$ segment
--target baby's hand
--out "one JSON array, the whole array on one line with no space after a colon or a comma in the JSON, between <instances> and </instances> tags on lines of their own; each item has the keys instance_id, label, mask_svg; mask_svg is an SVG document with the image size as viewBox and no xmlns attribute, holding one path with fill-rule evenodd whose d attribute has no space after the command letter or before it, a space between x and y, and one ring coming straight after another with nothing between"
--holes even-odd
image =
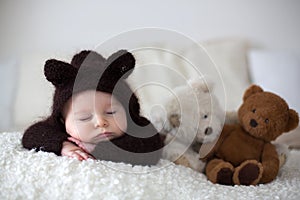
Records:
<instances>
[{"instance_id":1,"label":"baby's hand","mask_svg":"<svg viewBox=\"0 0 300 200\"><path fill-rule=\"evenodd\" d=\"M93 149L94 151L96 145L95 144L83 142L73 137L68 137L68 140L75 143L81 148L85 151L89 153L93 152Z\"/></svg>"},{"instance_id":2,"label":"baby's hand","mask_svg":"<svg viewBox=\"0 0 300 200\"><path fill-rule=\"evenodd\" d=\"M61 152L61 155L70 157L75 158L76 158L81 161L84 160L86 160L90 158L94 159L94 157L93 157L89 154L79 147L70 142L64 140L63 145Z\"/></svg>"}]
</instances>

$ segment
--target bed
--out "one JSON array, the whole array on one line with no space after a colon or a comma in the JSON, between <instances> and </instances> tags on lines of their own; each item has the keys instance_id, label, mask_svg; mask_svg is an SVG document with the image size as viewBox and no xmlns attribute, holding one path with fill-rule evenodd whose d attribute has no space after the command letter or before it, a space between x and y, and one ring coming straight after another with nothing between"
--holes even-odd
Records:
<instances>
[{"instance_id":1,"label":"bed","mask_svg":"<svg viewBox=\"0 0 300 200\"><path fill-rule=\"evenodd\" d=\"M41 55L36 52L23 55L17 70L15 68L20 60L15 59L4 66L4 73L0 73L0 78L10 87L5 89L7 95L1 99L0 105L5 115L1 121L0 128L0 199L151 199L300 199L300 181L300 132L299 127L295 131L279 138L277 142L289 145L291 149L287 162L281 169L276 180L268 184L255 186L225 186L213 184L206 179L205 175L182 166L176 165L166 160L161 160L156 166L146 167L96 160L89 160L81 162L75 159L57 156L52 153L29 151L21 147L21 139L25 128L35 121L48 114L52 99L53 88L44 79L42 75L42 67L45 60L50 57L61 59L70 60L70 53L55 55L45 52ZM261 52L248 53L249 49L247 41L233 38L203 42L204 46L214 61L223 77L226 94L229 98L224 103L225 110L235 110L241 101L244 90L253 82L260 84L264 88L268 87L278 93L287 97L295 109L299 111L299 101L295 101L298 94L285 93L284 88L289 87L289 91L294 91L287 84L281 89L264 81L264 77L257 76L262 73L261 69L268 71L268 63L260 62L279 58L276 54ZM145 89L136 90L141 101L142 111L145 116L151 119L151 105L156 105L165 96L155 87ZM156 52L148 52L144 55L134 51L138 64L142 66L149 62L156 62L171 66L177 66L180 61L171 59L168 55L162 56ZM133 73L129 82L133 88L138 87L147 77ZM170 79L168 72L159 72L160 77L168 81L169 89L182 83ZM299 80L292 71L286 80L290 80L295 88L295 82ZM273 79L282 78L282 73L277 70L272 70L279 73L271 75ZM190 48L180 52L187 56L195 50ZM294 68L299 70L298 64L290 63ZM187 76L193 73L185 71L181 72ZM270 62L270 67L279 62ZM261 68L261 63L267 68ZM285 69L286 65L280 67ZM219 92L217 96L223 93Z\"/></svg>"},{"instance_id":2,"label":"bed","mask_svg":"<svg viewBox=\"0 0 300 200\"><path fill-rule=\"evenodd\" d=\"M162 160L155 166L132 166L128 164L105 161L101 161L89 160L81 162L75 159L64 157L59 157L52 153L29 151L22 148L20 141L22 134L21 132L5 132L0 134L0 189L1 187L0 199L273 199L299 199L300 181L300 150L291 150L289 158L286 163L280 171L277 179L268 184L255 186L226 186L214 184L208 181L204 175L185 167L174 164L166 160Z\"/></svg>"}]
</instances>

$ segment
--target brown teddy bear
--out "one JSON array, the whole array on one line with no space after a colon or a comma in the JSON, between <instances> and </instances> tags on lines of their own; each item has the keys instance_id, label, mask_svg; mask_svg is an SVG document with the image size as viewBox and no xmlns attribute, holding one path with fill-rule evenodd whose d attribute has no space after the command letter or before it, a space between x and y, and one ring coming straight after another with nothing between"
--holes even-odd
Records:
<instances>
[{"instance_id":1,"label":"brown teddy bear","mask_svg":"<svg viewBox=\"0 0 300 200\"><path fill-rule=\"evenodd\" d=\"M298 126L299 120L297 112L289 108L285 100L271 92L267 92L257 85L251 85L246 91L243 98L243 102L238 111L238 115L239 123L230 125L225 125L218 140L210 152L202 159L208 162L205 169L206 177L212 182L227 185L255 185L261 183L268 183L275 179L278 173L279 167L279 158L275 147L271 142L283 133L294 129Z\"/></svg>"}]
</instances>

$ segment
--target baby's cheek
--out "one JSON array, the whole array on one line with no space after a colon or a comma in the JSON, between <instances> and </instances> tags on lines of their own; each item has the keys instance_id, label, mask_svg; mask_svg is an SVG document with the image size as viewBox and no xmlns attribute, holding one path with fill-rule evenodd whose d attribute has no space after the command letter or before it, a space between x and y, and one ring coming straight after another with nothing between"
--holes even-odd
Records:
<instances>
[{"instance_id":1,"label":"baby's cheek","mask_svg":"<svg viewBox=\"0 0 300 200\"><path fill-rule=\"evenodd\" d=\"M119 127L120 128L122 132L126 132L127 128L127 121L123 119L120 124Z\"/></svg>"},{"instance_id":2,"label":"baby's cheek","mask_svg":"<svg viewBox=\"0 0 300 200\"><path fill-rule=\"evenodd\" d=\"M71 136L75 138L78 138L78 127L74 124L76 123L67 123L66 126L66 132Z\"/></svg>"},{"instance_id":3,"label":"baby's cheek","mask_svg":"<svg viewBox=\"0 0 300 200\"><path fill-rule=\"evenodd\" d=\"M127 122L126 117L122 116L118 116L115 120L116 120L115 122L118 127L122 132L126 132L127 128Z\"/></svg>"}]
</instances>

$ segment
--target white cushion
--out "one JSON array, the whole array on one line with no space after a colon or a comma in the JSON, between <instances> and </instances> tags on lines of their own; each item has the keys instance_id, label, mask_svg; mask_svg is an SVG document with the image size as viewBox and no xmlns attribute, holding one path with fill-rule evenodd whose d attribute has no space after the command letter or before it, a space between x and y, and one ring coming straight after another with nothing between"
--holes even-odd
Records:
<instances>
[{"instance_id":1,"label":"white cushion","mask_svg":"<svg viewBox=\"0 0 300 200\"><path fill-rule=\"evenodd\" d=\"M250 85L250 78L247 60L247 53L249 49L247 41L243 39L239 39L231 38L232 39L227 39L213 40L203 43L203 45L212 59L215 63L218 69L223 80L226 98L226 106L225 110L229 111L233 111L237 109L241 105L242 101L242 97L245 91ZM217 97L222 98L219 94L222 87L221 85L216 85Z\"/></svg>"},{"instance_id":2,"label":"white cushion","mask_svg":"<svg viewBox=\"0 0 300 200\"><path fill-rule=\"evenodd\" d=\"M52 104L52 101L54 88L51 83L47 81L44 75L44 64L47 59L54 58L69 61L69 57L61 53L53 54L45 52L41 53L33 52L35 53L25 54L22 57L20 68L20 76L18 82L18 88L16 96L16 101L14 107L14 129L21 130L27 127L34 122L42 119L49 115Z\"/></svg>"},{"instance_id":3,"label":"white cushion","mask_svg":"<svg viewBox=\"0 0 300 200\"><path fill-rule=\"evenodd\" d=\"M18 73L18 62L17 58L5 57L4 56L0 58L0 78L1 82L0 87L1 96L0 101L0 113L1 118L0 123L0 131L6 131L11 130L11 127L13 123L13 108L15 100L16 92L16 88L18 80L17 81Z\"/></svg>"},{"instance_id":4,"label":"white cushion","mask_svg":"<svg viewBox=\"0 0 300 200\"><path fill-rule=\"evenodd\" d=\"M133 52L137 60L137 66L131 77L129 78L129 82L137 92L142 104L143 114L149 117L152 108L159 104L168 95L172 93L172 89L177 86L185 83L187 79L197 76L204 76L215 83L215 93L221 104L225 110L234 110L242 103L242 96L245 90L250 84L247 63L247 41L240 39L225 39L221 40L214 40L202 43L202 48L197 45L187 47L180 49L170 49L175 52L169 52L168 46L161 45L161 49L149 49Z\"/></svg>"}]
</instances>

